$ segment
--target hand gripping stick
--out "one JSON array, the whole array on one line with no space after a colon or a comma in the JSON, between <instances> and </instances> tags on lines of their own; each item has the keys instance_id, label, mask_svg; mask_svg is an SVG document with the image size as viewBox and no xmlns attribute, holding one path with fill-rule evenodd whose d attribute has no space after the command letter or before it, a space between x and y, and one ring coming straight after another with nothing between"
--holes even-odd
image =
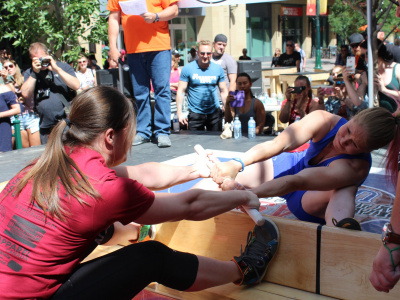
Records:
<instances>
[{"instance_id":1,"label":"hand gripping stick","mask_svg":"<svg viewBox=\"0 0 400 300\"><path fill-rule=\"evenodd\" d=\"M263 216L261 215L259 211L253 208L250 208L246 206L243 206L243 207L248 215L249 215L258 226L262 226L265 222L265 220ZM205 158L208 156L207 155L204 149L201 145L197 144L194 147L195 152L200 156ZM209 163L208 161L207 165L211 170L212 165L213 165L210 161Z\"/></svg>"}]
</instances>

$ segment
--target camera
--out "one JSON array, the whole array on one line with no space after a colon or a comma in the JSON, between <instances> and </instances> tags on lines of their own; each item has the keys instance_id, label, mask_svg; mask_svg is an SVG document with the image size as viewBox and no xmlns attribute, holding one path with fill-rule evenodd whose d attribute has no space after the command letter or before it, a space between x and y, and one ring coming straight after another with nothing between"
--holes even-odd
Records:
<instances>
[{"instance_id":1,"label":"camera","mask_svg":"<svg viewBox=\"0 0 400 300\"><path fill-rule=\"evenodd\" d=\"M42 58L43 57L39 58L39 62L40 61L42 67L48 67L50 64L50 59Z\"/></svg>"},{"instance_id":2,"label":"camera","mask_svg":"<svg viewBox=\"0 0 400 300\"><path fill-rule=\"evenodd\" d=\"M42 89L37 91L37 101L39 101L49 98L50 94L50 89Z\"/></svg>"},{"instance_id":3,"label":"camera","mask_svg":"<svg viewBox=\"0 0 400 300\"><path fill-rule=\"evenodd\" d=\"M290 92L293 94L294 93L299 94L306 89L306 86L302 86L298 87L290 87L294 90Z\"/></svg>"}]
</instances>

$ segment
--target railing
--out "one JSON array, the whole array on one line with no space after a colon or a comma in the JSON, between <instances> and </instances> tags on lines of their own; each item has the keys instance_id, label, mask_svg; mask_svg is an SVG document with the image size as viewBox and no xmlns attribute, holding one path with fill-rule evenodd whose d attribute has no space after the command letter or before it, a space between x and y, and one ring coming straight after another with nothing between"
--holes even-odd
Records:
<instances>
[{"instance_id":1,"label":"railing","mask_svg":"<svg viewBox=\"0 0 400 300\"><path fill-rule=\"evenodd\" d=\"M22 141L20 129L20 121L17 114L16 116L15 114L14 118L14 122L13 120L12 124L14 127L14 132L12 136L15 138L16 144L16 149L22 149Z\"/></svg>"}]
</instances>

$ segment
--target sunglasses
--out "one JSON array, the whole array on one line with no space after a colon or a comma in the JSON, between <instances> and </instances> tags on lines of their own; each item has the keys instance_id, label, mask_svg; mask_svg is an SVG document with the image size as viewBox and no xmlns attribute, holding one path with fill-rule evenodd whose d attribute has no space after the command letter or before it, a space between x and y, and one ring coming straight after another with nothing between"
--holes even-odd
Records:
<instances>
[{"instance_id":1,"label":"sunglasses","mask_svg":"<svg viewBox=\"0 0 400 300\"><path fill-rule=\"evenodd\" d=\"M287 47L294 47L294 45L292 44L286 44Z\"/></svg>"},{"instance_id":2,"label":"sunglasses","mask_svg":"<svg viewBox=\"0 0 400 300\"><path fill-rule=\"evenodd\" d=\"M212 52L200 52L200 55L205 56L211 56Z\"/></svg>"},{"instance_id":3,"label":"sunglasses","mask_svg":"<svg viewBox=\"0 0 400 300\"><path fill-rule=\"evenodd\" d=\"M10 69L14 68L14 65L12 64L8 65L5 65L3 66L5 70L6 68L6 71L9 67Z\"/></svg>"},{"instance_id":4,"label":"sunglasses","mask_svg":"<svg viewBox=\"0 0 400 300\"><path fill-rule=\"evenodd\" d=\"M88 61L84 60L82 61L78 61L78 63L86 63Z\"/></svg>"},{"instance_id":5,"label":"sunglasses","mask_svg":"<svg viewBox=\"0 0 400 300\"><path fill-rule=\"evenodd\" d=\"M355 48L359 46L361 43L356 43L354 44L350 44L351 49L352 48Z\"/></svg>"}]
</instances>

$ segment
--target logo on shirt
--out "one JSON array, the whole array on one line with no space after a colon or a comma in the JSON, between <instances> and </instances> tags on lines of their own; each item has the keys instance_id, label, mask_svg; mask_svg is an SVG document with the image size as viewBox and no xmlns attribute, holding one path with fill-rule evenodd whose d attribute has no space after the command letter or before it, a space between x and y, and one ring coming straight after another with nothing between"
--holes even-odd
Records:
<instances>
[{"instance_id":1,"label":"logo on shirt","mask_svg":"<svg viewBox=\"0 0 400 300\"><path fill-rule=\"evenodd\" d=\"M42 228L36 225L31 222L16 215L14 215L7 225L8 229L5 229L4 232L6 235L21 243L26 245L32 248L35 248L37 243L42 239L46 231Z\"/></svg>"},{"instance_id":2,"label":"logo on shirt","mask_svg":"<svg viewBox=\"0 0 400 300\"><path fill-rule=\"evenodd\" d=\"M211 83L216 80L217 80L217 76L200 76L197 74L193 74L192 76L192 80L199 80L201 84L202 83Z\"/></svg>"}]
</instances>

